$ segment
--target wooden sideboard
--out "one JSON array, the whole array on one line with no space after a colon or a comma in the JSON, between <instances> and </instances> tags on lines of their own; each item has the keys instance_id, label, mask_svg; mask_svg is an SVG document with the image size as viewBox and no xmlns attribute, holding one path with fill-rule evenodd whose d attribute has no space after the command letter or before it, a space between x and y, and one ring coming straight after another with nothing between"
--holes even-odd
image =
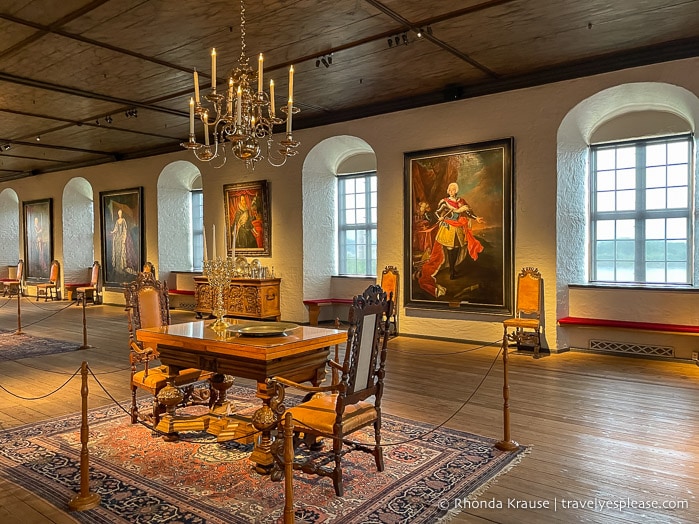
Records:
<instances>
[{"instance_id":1,"label":"wooden sideboard","mask_svg":"<svg viewBox=\"0 0 699 524\"><path fill-rule=\"evenodd\" d=\"M232 278L229 285L224 291L224 305L227 316L257 319L269 319L274 317L278 322L281 318L280 305L280 278L263 279L241 278ZM215 293L205 276L194 276L196 305L194 310L198 318L212 313L215 299Z\"/></svg>"}]
</instances>

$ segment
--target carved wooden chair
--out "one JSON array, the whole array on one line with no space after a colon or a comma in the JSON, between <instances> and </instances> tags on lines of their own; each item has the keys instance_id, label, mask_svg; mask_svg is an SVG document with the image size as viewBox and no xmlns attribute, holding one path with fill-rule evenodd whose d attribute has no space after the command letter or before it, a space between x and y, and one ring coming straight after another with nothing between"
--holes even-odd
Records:
<instances>
[{"instance_id":1,"label":"carved wooden chair","mask_svg":"<svg viewBox=\"0 0 699 524\"><path fill-rule=\"evenodd\" d=\"M86 286L77 287L75 294L77 303L80 304L81 302L85 305L88 298L92 300L92 305L101 304L101 283L100 279L101 271L101 267L99 261L94 261L91 271L90 285Z\"/></svg>"},{"instance_id":2,"label":"carved wooden chair","mask_svg":"<svg viewBox=\"0 0 699 524\"><path fill-rule=\"evenodd\" d=\"M50 267L49 276L49 282L45 283L40 283L36 285L36 300L38 301L41 296L43 296L47 302L49 298L55 301L58 297L58 285L60 265L57 260L53 260Z\"/></svg>"},{"instance_id":3,"label":"carved wooden chair","mask_svg":"<svg viewBox=\"0 0 699 524\"><path fill-rule=\"evenodd\" d=\"M11 297L16 294L21 294L23 290L23 271L24 263L21 258L18 262L17 267L15 278L5 278L0 281L3 287L3 296L7 296Z\"/></svg>"},{"instance_id":4,"label":"carved wooden chair","mask_svg":"<svg viewBox=\"0 0 699 524\"><path fill-rule=\"evenodd\" d=\"M124 291L130 336L131 392L132 396L131 415L131 423L137 423L139 416L136 395L139 388L153 395L153 412L151 417L153 425L157 425L165 408L158 402L157 394L167 385L168 373L167 366L151 366L151 362L158 359L159 353L155 348L145 347L135 339L137 329L170 325L171 320L169 306L167 283L156 280L152 272L140 272L136 280L126 285ZM181 370L173 382L173 386L179 389L183 397L180 405L196 403L201 404L210 404L215 400L216 394L212 397L209 380L213 377L214 373L191 368Z\"/></svg>"},{"instance_id":5,"label":"carved wooden chair","mask_svg":"<svg viewBox=\"0 0 699 524\"><path fill-rule=\"evenodd\" d=\"M399 274L398 269L394 266L390 265L385 267L382 272L380 284L381 288L386 292L388 297L392 297L392 301L394 305L393 311L389 319L389 336L398 336L398 318L397 313L399 284Z\"/></svg>"},{"instance_id":6,"label":"carved wooden chair","mask_svg":"<svg viewBox=\"0 0 699 524\"><path fill-rule=\"evenodd\" d=\"M503 322L504 330L504 335L509 340L517 343L518 347L525 346L534 346L534 358L538 358L541 346L541 306L542 278L537 268L530 267L524 267L518 275L517 290L517 304L514 318L507 319ZM508 328L513 328L515 332L508 334Z\"/></svg>"},{"instance_id":7,"label":"carved wooden chair","mask_svg":"<svg viewBox=\"0 0 699 524\"><path fill-rule=\"evenodd\" d=\"M388 333L388 319L392 312L393 303L379 285L372 285L354 299L350 308L348 336L344 361L342 366L331 360L327 363L341 372L340 383L317 387L302 385L280 377L268 379L268 385L276 395L271 405L277 413L291 413L294 424L294 449L303 442L310 452L308 458L302 462L294 462L294 469L332 478L336 495L343 496L343 488L341 458L348 452L358 450L373 454L378 472L384 470L382 449L380 445L381 415L381 405L384 383ZM308 400L286 410L283 403L285 386L290 386L312 394ZM373 446L344 441L350 434L373 424L375 442ZM284 462L283 458L284 438L279 437L273 444L272 450L275 461L272 480L280 480ZM318 447L317 439L330 438L332 442L332 450L328 452L314 452Z\"/></svg>"}]
</instances>

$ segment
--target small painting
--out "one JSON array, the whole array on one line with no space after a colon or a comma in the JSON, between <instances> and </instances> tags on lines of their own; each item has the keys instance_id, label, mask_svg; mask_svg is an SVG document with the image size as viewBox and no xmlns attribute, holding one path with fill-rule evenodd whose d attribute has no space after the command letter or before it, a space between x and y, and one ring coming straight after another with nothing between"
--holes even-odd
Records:
<instances>
[{"instance_id":1,"label":"small painting","mask_svg":"<svg viewBox=\"0 0 699 524\"><path fill-rule=\"evenodd\" d=\"M226 243L228 256L271 256L271 231L269 190L267 181L256 181L247 183L229 184L224 186L224 200L226 224Z\"/></svg>"},{"instance_id":2,"label":"small painting","mask_svg":"<svg viewBox=\"0 0 699 524\"><path fill-rule=\"evenodd\" d=\"M499 140L405 154L405 267L412 277L404 279L406 307L428 308L511 315L513 310L512 285L512 157L513 139Z\"/></svg>"},{"instance_id":3,"label":"small painting","mask_svg":"<svg viewBox=\"0 0 699 524\"><path fill-rule=\"evenodd\" d=\"M133 281L143 265L144 256L143 251L144 244L143 219L143 187L129 189L104 192L100 192L102 253L103 281L106 288L121 288L125 283Z\"/></svg>"},{"instance_id":4,"label":"small painting","mask_svg":"<svg viewBox=\"0 0 699 524\"><path fill-rule=\"evenodd\" d=\"M26 266L25 277L27 281L48 282L51 262L53 258L52 204L52 199L37 200L23 203L24 227L24 241Z\"/></svg>"}]
</instances>

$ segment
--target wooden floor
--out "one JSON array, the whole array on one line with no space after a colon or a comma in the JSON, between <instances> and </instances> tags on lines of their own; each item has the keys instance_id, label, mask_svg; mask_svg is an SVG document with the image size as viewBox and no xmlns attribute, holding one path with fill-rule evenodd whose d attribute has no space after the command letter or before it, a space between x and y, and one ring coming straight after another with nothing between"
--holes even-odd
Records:
<instances>
[{"instance_id":1,"label":"wooden floor","mask_svg":"<svg viewBox=\"0 0 699 524\"><path fill-rule=\"evenodd\" d=\"M532 449L519 464L473 501L447 501L448 508L467 507L451 523L631 523L636 522L699 523L698 479L699 445L696 426L699 419L699 367L690 363L568 352L535 360L527 355L510 355L511 438ZM384 411L434 424L440 424L499 439L503 437L503 369L497 346L478 349L459 343L404 337L390 341ZM88 341L94 348L37 358L0 362L0 385L17 396L38 397L57 391L39 400L20 400L0 390L0 427L4 429L80 410L80 380L59 388L85 359L110 394L117 399L128 399L128 355L126 318L122 307L104 305L87 307ZM22 300L23 330L29 334L83 343L82 309L63 302L46 303ZM0 480L0 522L34 524L75 522L65 508L55 508L5 480ZM13 331L17 326L16 300L6 305L0 297L0 328ZM89 398L91 407L113 402L91 381ZM194 320L191 312L175 311L172 322ZM601 503L613 507L601 510Z\"/></svg>"}]
</instances>

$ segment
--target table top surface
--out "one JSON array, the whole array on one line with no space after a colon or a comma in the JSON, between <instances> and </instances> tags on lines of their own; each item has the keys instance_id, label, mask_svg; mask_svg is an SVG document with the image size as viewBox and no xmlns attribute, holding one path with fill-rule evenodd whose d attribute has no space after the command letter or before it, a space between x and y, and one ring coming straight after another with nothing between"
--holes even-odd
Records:
<instances>
[{"instance_id":1,"label":"table top surface","mask_svg":"<svg viewBox=\"0 0 699 524\"><path fill-rule=\"evenodd\" d=\"M211 328L212 320L203 320L152 328L139 329L136 334L137 339L142 342L168 346L168 348L179 348L222 356L229 355L268 360L345 342L347 338L347 332L340 330L301 325L285 330L284 334L271 336L245 336L235 331L244 326L270 325L272 323L234 319L226 319L232 325L227 330L215 330Z\"/></svg>"}]
</instances>

